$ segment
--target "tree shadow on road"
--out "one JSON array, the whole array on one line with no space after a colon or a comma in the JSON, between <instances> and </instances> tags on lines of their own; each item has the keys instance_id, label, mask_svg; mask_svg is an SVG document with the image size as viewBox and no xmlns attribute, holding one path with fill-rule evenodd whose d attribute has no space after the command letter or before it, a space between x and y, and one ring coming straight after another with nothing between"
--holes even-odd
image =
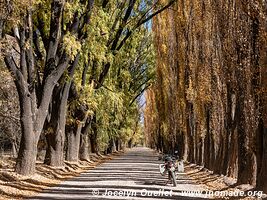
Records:
<instances>
[{"instance_id":1,"label":"tree shadow on road","mask_svg":"<svg viewBox=\"0 0 267 200\"><path fill-rule=\"evenodd\" d=\"M158 165L162 163L153 152L149 151L145 152L138 152L134 151L110 161L102 164L98 167L69 180L56 187L46 190L37 197L27 198L29 199L42 200L49 199L53 200L70 199L95 199L93 200L102 199L149 199L153 200L160 199L197 200L205 199L200 197L190 197L184 193L185 190L190 189L197 189L197 183L192 182L192 180L185 175L178 174L177 187L172 187L172 185L166 185L167 180L167 176L161 176ZM120 197L116 196L108 197L102 195L106 192L104 191L128 191L136 192L136 195L130 197L124 196ZM173 196L157 196L141 195L144 190L151 193L163 190L173 192ZM96 191L100 191L98 196L93 196L92 191Z\"/></svg>"}]
</instances>

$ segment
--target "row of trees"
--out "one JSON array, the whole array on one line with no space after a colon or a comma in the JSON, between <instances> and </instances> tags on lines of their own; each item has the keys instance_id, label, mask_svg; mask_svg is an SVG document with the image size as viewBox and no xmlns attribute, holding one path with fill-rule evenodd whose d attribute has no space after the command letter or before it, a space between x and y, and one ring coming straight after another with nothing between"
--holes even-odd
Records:
<instances>
[{"instance_id":1,"label":"row of trees","mask_svg":"<svg viewBox=\"0 0 267 200\"><path fill-rule=\"evenodd\" d=\"M40 136L45 135L47 145L45 163L54 166L62 166L65 159L76 163L79 159L88 160L89 145L93 154L102 151L108 153L120 148L126 143L130 145L140 137L139 110L136 100L151 83L153 76L153 63L154 59L152 39L145 24L155 16L173 4L174 0L162 2L131 0L127 1L113 0L81 0L69 1L61 0L15 1L5 1L0 21L1 45L1 55L7 68L11 73L14 79L18 94L20 107L21 139L16 165L16 172L26 175L34 174Z\"/></svg>"},{"instance_id":2,"label":"row of trees","mask_svg":"<svg viewBox=\"0 0 267 200\"><path fill-rule=\"evenodd\" d=\"M148 144L164 152L172 151L178 149L181 157L185 160L201 165L217 173L237 178L238 184L251 184L267 192L267 96L266 92L267 76L267 31L266 27L267 7L266 1L231 0L227 1L219 0L181 0L174 8L158 16L154 21L153 25L157 55L157 81L147 93L147 105L145 113L145 123L146 139Z\"/></svg>"}]
</instances>

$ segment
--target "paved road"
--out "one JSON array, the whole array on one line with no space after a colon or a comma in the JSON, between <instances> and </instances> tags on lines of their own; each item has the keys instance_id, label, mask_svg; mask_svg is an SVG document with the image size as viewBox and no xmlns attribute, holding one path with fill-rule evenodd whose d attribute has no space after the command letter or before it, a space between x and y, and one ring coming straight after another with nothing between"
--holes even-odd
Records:
<instances>
[{"instance_id":1,"label":"paved road","mask_svg":"<svg viewBox=\"0 0 267 200\"><path fill-rule=\"evenodd\" d=\"M30 198L36 200L70 200L92 199L96 200L101 199L135 199L139 200L143 199L147 200L168 199L194 200L204 199L204 195L193 197L194 195L186 194L182 191L195 190L201 190L201 187L188 178L185 174L178 174L177 186L173 188L172 184L166 184L167 180L167 176L161 176L158 169L158 164L161 163L158 159L157 155L150 149L141 147L137 147L128 151L123 155L100 165L94 169L82 174L78 177L63 182L59 186L48 189L38 195L38 196Z\"/></svg>"}]
</instances>

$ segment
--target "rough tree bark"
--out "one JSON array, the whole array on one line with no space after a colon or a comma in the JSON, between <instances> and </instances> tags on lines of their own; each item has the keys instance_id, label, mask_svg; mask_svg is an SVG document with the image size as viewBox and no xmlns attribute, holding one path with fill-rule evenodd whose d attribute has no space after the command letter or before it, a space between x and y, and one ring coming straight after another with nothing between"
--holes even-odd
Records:
<instances>
[{"instance_id":1,"label":"rough tree bark","mask_svg":"<svg viewBox=\"0 0 267 200\"><path fill-rule=\"evenodd\" d=\"M92 131L90 135L89 136L90 140L91 148L92 153L99 153L99 151L97 139L97 127L96 114L95 112L92 118Z\"/></svg>"},{"instance_id":2,"label":"rough tree bark","mask_svg":"<svg viewBox=\"0 0 267 200\"><path fill-rule=\"evenodd\" d=\"M258 129L259 135L259 145L260 143L259 150L261 152L257 153L260 154L258 164L258 169L259 169L257 177L257 185L258 189L263 190L266 194L267 192L267 140L267 90L266 92L267 84L267 42L266 38L262 37L264 41L261 41L263 45L260 51L262 56L260 62L260 66L266 66L260 69L262 70L260 71L261 75L261 82L260 86L261 86L263 92L261 94L260 101L260 105L261 121L259 125L259 131ZM261 34L264 34L264 32L266 37L267 28L265 26L265 33L263 29ZM267 8L264 13L267 14Z\"/></svg>"},{"instance_id":3,"label":"rough tree bark","mask_svg":"<svg viewBox=\"0 0 267 200\"><path fill-rule=\"evenodd\" d=\"M80 154L80 160L90 161L88 160L90 160L89 153L91 149L89 141L89 137L91 125L91 119L92 118L88 117L84 127L82 129L80 143L80 151L79 156Z\"/></svg>"},{"instance_id":4,"label":"rough tree bark","mask_svg":"<svg viewBox=\"0 0 267 200\"><path fill-rule=\"evenodd\" d=\"M71 117L72 118L74 122L69 124L68 123L66 127L67 145L66 160L72 162L78 162L79 158L80 144L82 128L84 127L88 117L87 109L88 109L86 105L82 104L80 104L75 107L75 109L69 117ZM71 101L77 99L79 95L78 94L76 87L76 85L72 82L70 90L69 100Z\"/></svg>"},{"instance_id":5,"label":"rough tree bark","mask_svg":"<svg viewBox=\"0 0 267 200\"><path fill-rule=\"evenodd\" d=\"M64 81L62 86L59 86L54 89L52 100L51 104L52 104L51 118L49 122L48 129L46 136L47 143L47 147L45 159L45 163L50 165L60 167L58 166L63 166L64 162L64 152L65 134L65 130L67 111L67 107L68 99L72 78L73 78L75 69L78 64L79 57L79 53L73 62L70 67L69 72L69 80ZM63 76L62 79L66 79Z\"/></svg>"}]
</instances>

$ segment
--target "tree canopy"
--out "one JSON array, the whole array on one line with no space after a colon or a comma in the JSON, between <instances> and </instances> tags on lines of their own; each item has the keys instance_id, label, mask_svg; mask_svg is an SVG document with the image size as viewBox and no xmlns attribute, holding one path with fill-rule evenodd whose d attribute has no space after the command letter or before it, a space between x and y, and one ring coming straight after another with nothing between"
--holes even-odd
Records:
<instances>
[{"instance_id":1,"label":"tree canopy","mask_svg":"<svg viewBox=\"0 0 267 200\"><path fill-rule=\"evenodd\" d=\"M5 1L0 21L1 39L1 55L14 80L17 89L20 106L21 138L16 167L16 172L27 175L34 173L36 156L39 152L38 143L45 138L46 148L45 163L55 166L62 166L65 160L76 162L80 159L88 159L88 152L90 148L93 153L110 152L125 146L140 142L142 129L140 122L140 107L137 101L143 93L153 82L154 75L155 57L152 34L148 24L151 19L174 4L176 0L164 1L138 0L78 0L72 1L66 0L26 0L24 1Z\"/></svg>"}]
</instances>

